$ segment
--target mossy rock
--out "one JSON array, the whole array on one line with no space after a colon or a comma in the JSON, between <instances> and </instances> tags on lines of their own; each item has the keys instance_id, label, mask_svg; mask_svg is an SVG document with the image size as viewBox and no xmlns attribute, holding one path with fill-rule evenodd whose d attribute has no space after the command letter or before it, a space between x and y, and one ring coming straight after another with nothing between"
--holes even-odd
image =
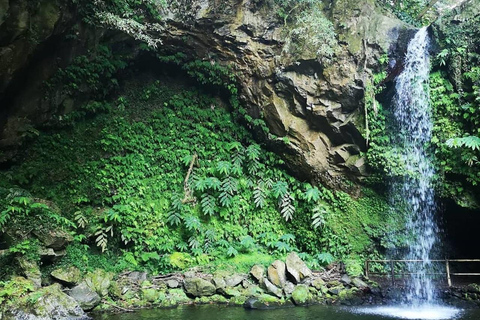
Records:
<instances>
[{"instance_id":1,"label":"mossy rock","mask_svg":"<svg viewBox=\"0 0 480 320\"><path fill-rule=\"evenodd\" d=\"M167 299L174 300L175 300L177 304L183 304L188 303L192 301L192 299L190 299L182 289L171 289L168 291L167 298Z\"/></svg>"},{"instance_id":2,"label":"mossy rock","mask_svg":"<svg viewBox=\"0 0 480 320\"><path fill-rule=\"evenodd\" d=\"M93 272L87 274L84 280L89 287L97 292L100 297L103 297L107 295L113 278L115 274L98 269Z\"/></svg>"},{"instance_id":3,"label":"mossy rock","mask_svg":"<svg viewBox=\"0 0 480 320\"><path fill-rule=\"evenodd\" d=\"M214 294L215 294L216 290L215 286L210 282L204 279L196 277L192 278L186 278L184 281L184 285L186 293L190 295L195 297L210 296Z\"/></svg>"},{"instance_id":4,"label":"mossy rock","mask_svg":"<svg viewBox=\"0 0 480 320\"><path fill-rule=\"evenodd\" d=\"M237 296L229 299L229 304L238 306L242 306L246 302L247 298L248 297L242 296Z\"/></svg>"},{"instance_id":5,"label":"mossy rock","mask_svg":"<svg viewBox=\"0 0 480 320\"><path fill-rule=\"evenodd\" d=\"M64 283L73 285L78 284L81 280L81 273L79 269L73 266L72 266L68 268L61 268L53 270L50 274L52 277Z\"/></svg>"},{"instance_id":6,"label":"mossy rock","mask_svg":"<svg viewBox=\"0 0 480 320\"><path fill-rule=\"evenodd\" d=\"M213 302L219 304L224 304L228 303L228 299L225 297L221 295L217 294L214 295L210 297L210 299Z\"/></svg>"},{"instance_id":7,"label":"mossy rock","mask_svg":"<svg viewBox=\"0 0 480 320\"><path fill-rule=\"evenodd\" d=\"M164 291L162 291L152 288L142 288L140 291L143 300L152 303L157 303L162 301L166 299L166 295Z\"/></svg>"},{"instance_id":8,"label":"mossy rock","mask_svg":"<svg viewBox=\"0 0 480 320\"><path fill-rule=\"evenodd\" d=\"M308 303L310 299L311 295L309 289L306 285L297 285L292 293L291 297L293 301L296 305L304 305Z\"/></svg>"},{"instance_id":9,"label":"mossy rock","mask_svg":"<svg viewBox=\"0 0 480 320\"><path fill-rule=\"evenodd\" d=\"M56 315L55 319L61 320L74 319L88 319L88 318L77 302L71 297L67 295L61 290L61 287L58 283L50 286L42 288L37 291L31 293L16 301L16 303L5 310L5 320L10 319L30 319L34 320L41 319L51 319L52 315Z\"/></svg>"}]
</instances>

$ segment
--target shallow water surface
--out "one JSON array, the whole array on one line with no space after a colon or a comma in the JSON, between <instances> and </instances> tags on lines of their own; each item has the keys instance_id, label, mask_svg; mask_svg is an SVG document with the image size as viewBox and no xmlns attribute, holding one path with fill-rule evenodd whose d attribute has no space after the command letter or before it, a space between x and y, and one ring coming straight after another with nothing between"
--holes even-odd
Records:
<instances>
[{"instance_id":1,"label":"shallow water surface","mask_svg":"<svg viewBox=\"0 0 480 320\"><path fill-rule=\"evenodd\" d=\"M138 312L114 315L100 315L93 318L97 320L158 320L163 319L180 320L390 320L399 319L432 320L454 319L459 320L480 320L480 309L462 310L445 307L422 308L421 310L415 310L410 308L390 307L385 306L379 307L362 307L358 308L348 307L313 306L309 307L299 307L265 310L248 310L241 307L234 307L205 305L203 306L183 306L173 309L163 309L143 310Z\"/></svg>"}]
</instances>

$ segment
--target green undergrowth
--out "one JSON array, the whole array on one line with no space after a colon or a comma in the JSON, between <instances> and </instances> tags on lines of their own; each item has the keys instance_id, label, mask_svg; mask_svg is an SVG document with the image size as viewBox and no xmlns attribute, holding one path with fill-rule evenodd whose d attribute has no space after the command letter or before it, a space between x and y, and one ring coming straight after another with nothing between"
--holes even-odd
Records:
<instances>
[{"instance_id":1,"label":"green undergrowth","mask_svg":"<svg viewBox=\"0 0 480 320\"><path fill-rule=\"evenodd\" d=\"M362 260L381 249L373 239L382 238L386 204L382 197L368 190L358 199L299 181L285 172L282 160L276 155L266 151L252 139L251 134L233 118L230 104L192 87L157 81L142 83L134 81L128 84L123 94L110 102L95 101L88 104L96 106L89 116L58 119L54 126L42 133L25 151L25 158L9 170L1 172L2 186L0 225L4 239L12 237L9 226L14 225L21 235L12 242L19 243L31 237L33 228L65 229L73 235L73 243L67 247L66 255L55 266L76 266L84 272L97 268L118 272L126 269L165 272L200 266L206 270L223 269L246 272L254 263L268 264L292 251L297 251L313 269L340 259L355 260L359 266ZM9 256L27 253L9 251ZM45 272L54 266L43 265Z\"/></svg>"}]
</instances>

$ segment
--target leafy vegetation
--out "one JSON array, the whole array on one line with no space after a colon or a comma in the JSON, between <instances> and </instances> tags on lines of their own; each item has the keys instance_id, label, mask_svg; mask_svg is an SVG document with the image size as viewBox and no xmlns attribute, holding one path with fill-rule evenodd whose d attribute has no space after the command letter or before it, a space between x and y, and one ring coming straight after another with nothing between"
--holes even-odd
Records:
<instances>
[{"instance_id":1,"label":"leafy vegetation","mask_svg":"<svg viewBox=\"0 0 480 320\"><path fill-rule=\"evenodd\" d=\"M108 102L87 102L98 105L91 117L81 117L75 122L67 117L57 119L56 126L41 134L29 148L23 161L0 176L4 182L1 219L2 225L15 224L23 231L25 240L31 237L29 225L62 228L74 235L74 243L67 248L67 256L59 263L76 266L85 271L97 267L117 272L126 269L147 269L162 272L199 265L219 267L239 263L238 269L247 267L236 260L251 261L256 255L281 256L293 250L305 253L304 258L313 268L347 256L362 259L378 250L371 238L383 236L372 231L377 223L386 220L384 200L373 193L366 198L378 199L378 205L353 199L347 195L300 182L286 173L281 160L255 143L247 129L236 122L244 112L238 103L234 78L227 68L201 62L183 63L184 69L190 77L212 92L227 93L229 105L220 99L194 88L154 81L143 85L135 81L129 84L124 94ZM261 122L243 117L251 123L262 126Z\"/></svg>"}]
</instances>

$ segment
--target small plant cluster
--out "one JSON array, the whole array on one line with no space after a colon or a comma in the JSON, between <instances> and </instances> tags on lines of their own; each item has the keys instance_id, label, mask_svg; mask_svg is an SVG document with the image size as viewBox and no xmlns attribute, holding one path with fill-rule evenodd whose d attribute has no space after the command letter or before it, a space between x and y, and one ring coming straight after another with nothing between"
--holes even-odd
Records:
<instances>
[{"instance_id":1,"label":"small plant cluster","mask_svg":"<svg viewBox=\"0 0 480 320\"><path fill-rule=\"evenodd\" d=\"M77 6L78 10L82 17L84 22L95 26L99 25L123 32L153 48L157 48L161 43L159 35L163 30L161 23L161 15L162 9L166 7L166 1L162 0L92 0L86 1L74 0L70 0L73 5Z\"/></svg>"}]
</instances>

